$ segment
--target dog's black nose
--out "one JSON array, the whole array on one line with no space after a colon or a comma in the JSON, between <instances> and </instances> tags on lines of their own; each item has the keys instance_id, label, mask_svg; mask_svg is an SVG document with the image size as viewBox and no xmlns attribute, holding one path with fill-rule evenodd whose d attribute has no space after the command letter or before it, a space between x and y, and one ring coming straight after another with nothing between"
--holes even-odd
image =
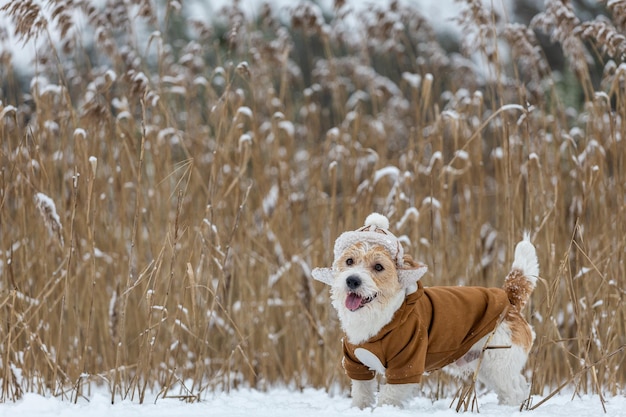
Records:
<instances>
[{"instance_id":1,"label":"dog's black nose","mask_svg":"<svg viewBox=\"0 0 626 417\"><path fill-rule=\"evenodd\" d=\"M346 285L347 285L349 289L354 290L360 286L361 284L361 278L355 275L352 275L346 278Z\"/></svg>"}]
</instances>

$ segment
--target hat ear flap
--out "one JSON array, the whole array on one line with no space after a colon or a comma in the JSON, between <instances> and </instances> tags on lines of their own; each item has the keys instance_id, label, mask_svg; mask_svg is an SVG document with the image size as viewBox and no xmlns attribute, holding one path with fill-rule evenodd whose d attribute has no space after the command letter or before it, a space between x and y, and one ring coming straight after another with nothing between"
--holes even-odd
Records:
<instances>
[{"instance_id":1,"label":"hat ear flap","mask_svg":"<svg viewBox=\"0 0 626 417\"><path fill-rule=\"evenodd\" d=\"M326 268L314 268L312 271L312 275L314 279L324 283L328 285L332 285L332 284L334 277L332 270L332 268L324 267Z\"/></svg>"},{"instance_id":2,"label":"hat ear flap","mask_svg":"<svg viewBox=\"0 0 626 417\"><path fill-rule=\"evenodd\" d=\"M422 276L426 273L428 269L427 266L420 264L417 268L403 269L397 269L398 273L399 279L402 285L406 287L410 284L413 284L420 280Z\"/></svg>"},{"instance_id":3,"label":"hat ear flap","mask_svg":"<svg viewBox=\"0 0 626 417\"><path fill-rule=\"evenodd\" d=\"M406 293L410 294L416 291L418 287L417 283L421 278L427 271L428 267L422 264L418 264L410 268L397 269L399 281L402 287L406 289Z\"/></svg>"}]
</instances>

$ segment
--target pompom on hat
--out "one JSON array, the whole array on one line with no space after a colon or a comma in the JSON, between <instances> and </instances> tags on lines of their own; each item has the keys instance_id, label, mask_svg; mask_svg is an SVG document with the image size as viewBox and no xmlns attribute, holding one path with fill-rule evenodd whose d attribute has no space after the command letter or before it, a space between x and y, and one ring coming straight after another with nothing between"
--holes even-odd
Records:
<instances>
[{"instance_id":1,"label":"pompom on hat","mask_svg":"<svg viewBox=\"0 0 626 417\"><path fill-rule=\"evenodd\" d=\"M416 288L416 283L427 270L426 266L421 265L417 268L406 268L404 264L404 251L400 242L396 236L389 231L389 220L385 216L378 213L371 213L365 220L364 226L354 231L348 231L343 233L336 239L333 252L335 260L339 258L344 251L349 247L360 242L364 242L379 245L386 249L395 263L397 268L400 281L407 290ZM315 268L311 273L316 280L332 285L335 270L331 268Z\"/></svg>"}]
</instances>

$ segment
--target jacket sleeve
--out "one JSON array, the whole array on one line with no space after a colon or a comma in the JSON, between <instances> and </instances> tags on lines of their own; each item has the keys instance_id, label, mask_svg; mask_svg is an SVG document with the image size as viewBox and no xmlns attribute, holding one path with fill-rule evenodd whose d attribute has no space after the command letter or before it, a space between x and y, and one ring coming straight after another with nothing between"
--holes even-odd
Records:
<instances>
[{"instance_id":1,"label":"jacket sleeve","mask_svg":"<svg viewBox=\"0 0 626 417\"><path fill-rule=\"evenodd\" d=\"M375 372L371 370L366 366L361 363L356 357L354 353L355 346L351 345L344 339L343 342L343 352L344 354L342 362L343 367L348 377L354 380L372 380L375 376Z\"/></svg>"}]
</instances>

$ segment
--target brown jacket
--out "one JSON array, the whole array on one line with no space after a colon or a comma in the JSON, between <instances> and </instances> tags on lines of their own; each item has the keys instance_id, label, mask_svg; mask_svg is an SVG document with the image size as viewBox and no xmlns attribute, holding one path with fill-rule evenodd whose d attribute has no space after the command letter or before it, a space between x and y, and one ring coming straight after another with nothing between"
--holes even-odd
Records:
<instances>
[{"instance_id":1,"label":"brown jacket","mask_svg":"<svg viewBox=\"0 0 626 417\"><path fill-rule=\"evenodd\" d=\"M461 358L479 339L493 331L502 313L510 304L505 291L498 288L466 287L436 287L424 289L420 283L417 291L407 296L404 302L393 318L376 336L358 345L350 344L345 338L343 344L344 356L343 365L348 377L357 380L369 380L375 377L375 372L360 362L355 354L355 349L360 348L366 349L375 355L386 369L385 375L388 383L393 384L420 382L423 373L439 369Z\"/></svg>"}]
</instances>

